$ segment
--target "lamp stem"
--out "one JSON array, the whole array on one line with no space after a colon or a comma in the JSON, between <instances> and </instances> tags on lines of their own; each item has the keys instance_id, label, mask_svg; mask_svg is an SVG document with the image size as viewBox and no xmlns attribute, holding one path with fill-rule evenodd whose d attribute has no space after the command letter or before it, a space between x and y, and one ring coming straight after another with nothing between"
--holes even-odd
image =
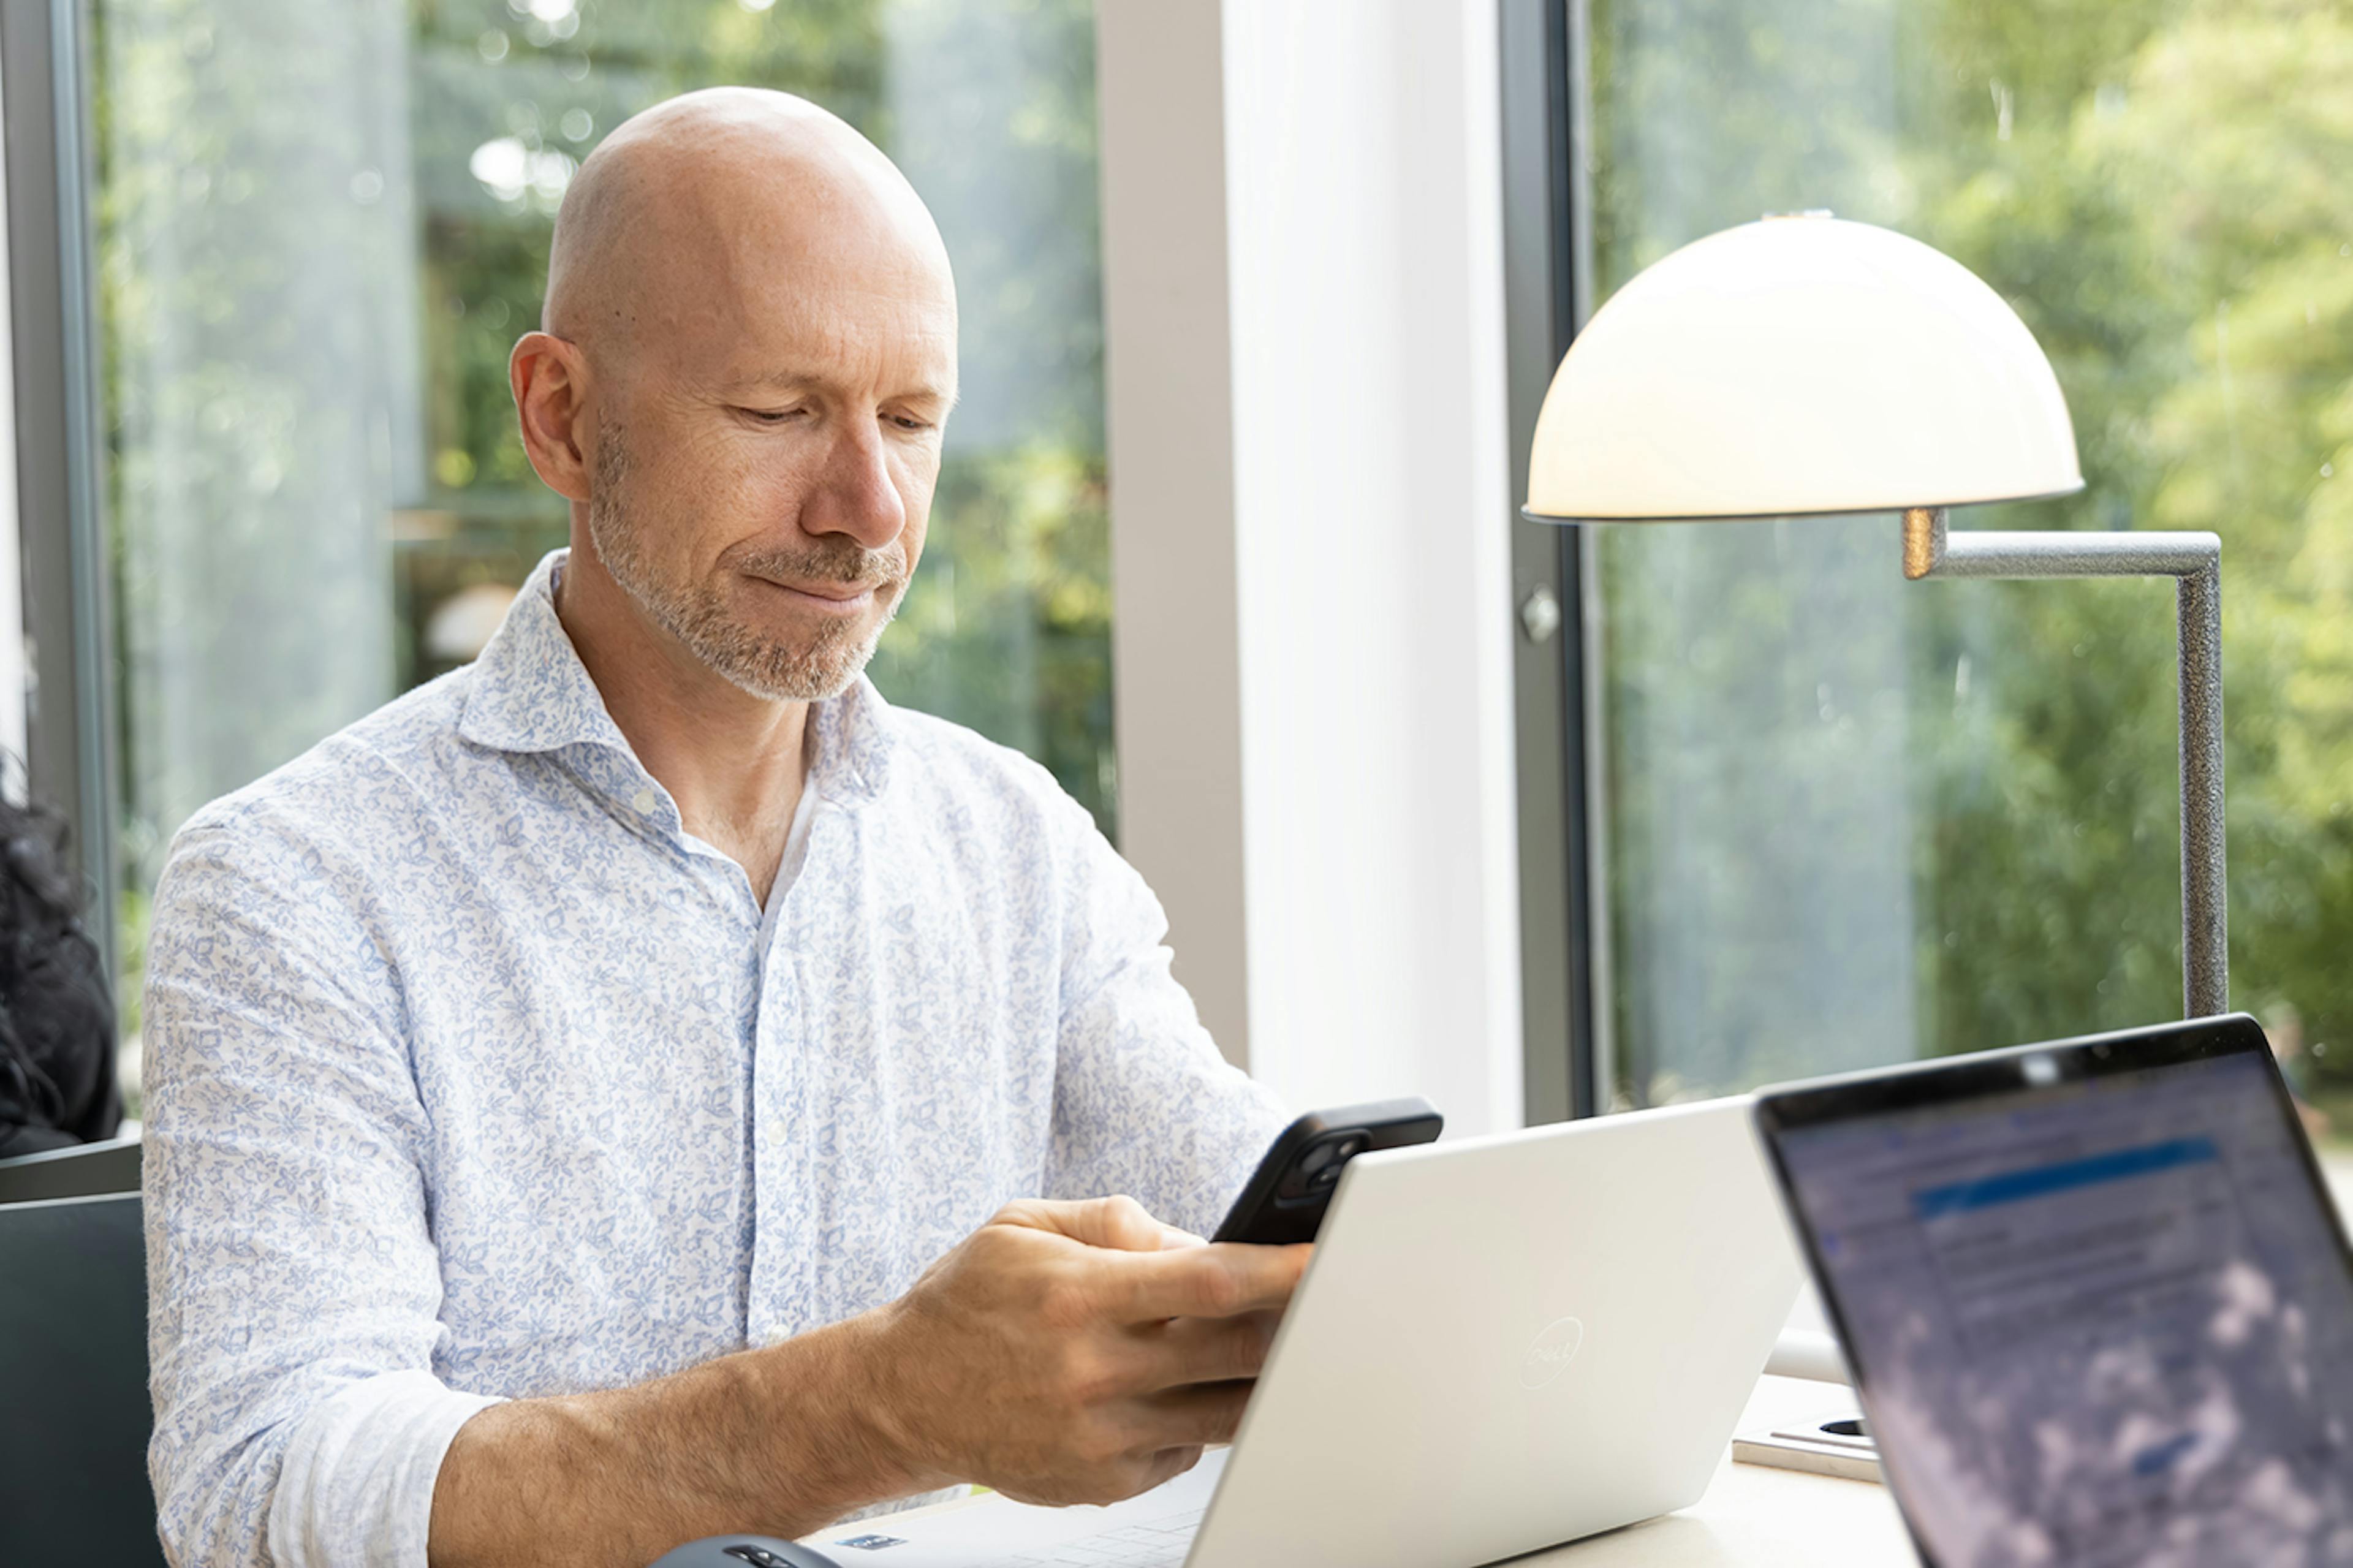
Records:
<instances>
[{"instance_id":1,"label":"lamp stem","mask_svg":"<svg viewBox=\"0 0 2353 1568\"><path fill-rule=\"evenodd\" d=\"M2164 575L2177 581L2181 873L2185 1016L2195 1018L2228 1011L2227 891L2221 626L2220 539L2211 532L1948 532L1945 508L1923 509L1903 513L1904 572L1910 580L1930 577L2014 580Z\"/></svg>"},{"instance_id":2,"label":"lamp stem","mask_svg":"<svg viewBox=\"0 0 2353 1568\"><path fill-rule=\"evenodd\" d=\"M2186 1017L2213 1016L2228 1011L2226 833L2224 812L2220 542L2213 535L2204 535L2214 546L2202 570L2180 576L2177 584L2183 921Z\"/></svg>"}]
</instances>

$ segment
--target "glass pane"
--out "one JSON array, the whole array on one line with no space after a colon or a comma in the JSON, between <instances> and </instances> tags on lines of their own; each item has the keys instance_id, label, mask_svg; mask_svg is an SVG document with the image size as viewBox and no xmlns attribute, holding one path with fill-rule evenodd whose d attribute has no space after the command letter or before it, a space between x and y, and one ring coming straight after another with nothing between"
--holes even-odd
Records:
<instances>
[{"instance_id":1,"label":"glass pane","mask_svg":"<svg viewBox=\"0 0 2353 1568\"><path fill-rule=\"evenodd\" d=\"M514 433L506 380L508 348L536 320L553 214L577 161L620 119L684 89L726 81L799 91L857 123L899 162L936 213L959 274L965 364L925 562L871 671L890 699L953 717L1037 756L1113 830L1092 18L1087 0L96 0L103 334L121 661L124 1018L134 1030L145 898L170 836L186 816L399 692L471 658L535 560L565 539L564 505L532 476Z\"/></svg>"},{"instance_id":2,"label":"glass pane","mask_svg":"<svg viewBox=\"0 0 2353 1568\"><path fill-rule=\"evenodd\" d=\"M1821 207L1908 232L1961 259L2014 302L2052 358L2073 410L2089 488L2071 500L1960 513L1956 527L2213 529L2224 541L2234 1003L2264 1015L2324 1104L2353 1051L2353 970L2341 958L2353 922L2353 494L2338 473L2353 458L2353 233L2338 175L2353 145L2327 62L2353 46L2344 8L2242 0L1592 0L1596 274L1603 295L1682 242L1768 212ZM1613 1097L1623 1105L1728 1090L1787 1076L2179 1016L2180 1005L2173 603L2169 584L1905 584L1893 517L1598 530L1603 592Z\"/></svg>"}]
</instances>

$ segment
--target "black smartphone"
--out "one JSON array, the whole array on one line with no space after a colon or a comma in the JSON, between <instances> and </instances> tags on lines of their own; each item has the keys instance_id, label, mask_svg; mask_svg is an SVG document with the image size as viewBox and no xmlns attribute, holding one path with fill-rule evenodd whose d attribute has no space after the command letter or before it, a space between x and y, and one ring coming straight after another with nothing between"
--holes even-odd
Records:
<instances>
[{"instance_id":1,"label":"black smartphone","mask_svg":"<svg viewBox=\"0 0 2353 1568\"><path fill-rule=\"evenodd\" d=\"M1420 1098L1407 1098L1301 1115L1279 1135L1217 1231L1213 1241L1279 1245L1314 1240L1345 1163L1360 1152L1432 1142L1443 1127L1441 1114Z\"/></svg>"}]
</instances>

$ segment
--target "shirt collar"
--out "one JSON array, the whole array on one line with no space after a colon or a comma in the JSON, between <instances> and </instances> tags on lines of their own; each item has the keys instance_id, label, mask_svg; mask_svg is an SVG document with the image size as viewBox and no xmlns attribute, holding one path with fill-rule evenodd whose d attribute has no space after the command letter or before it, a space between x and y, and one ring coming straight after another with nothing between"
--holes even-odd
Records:
<instances>
[{"instance_id":1,"label":"shirt collar","mask_svg":"<svg viewBox=\"0 0 2353 1568\"><path fill-rule=\"evenodd\" d=\"M569 551L558 548L538 563L473 666L459 733L470 742L509 752L547 752L582 745L613 750L637 760L556 614L553 590ZM888 704L862 674L839 697L812 705L815 741L810 780L829 800L847 802L878 796L887 781L891 747Z\"/></svg>"}]
</instances>

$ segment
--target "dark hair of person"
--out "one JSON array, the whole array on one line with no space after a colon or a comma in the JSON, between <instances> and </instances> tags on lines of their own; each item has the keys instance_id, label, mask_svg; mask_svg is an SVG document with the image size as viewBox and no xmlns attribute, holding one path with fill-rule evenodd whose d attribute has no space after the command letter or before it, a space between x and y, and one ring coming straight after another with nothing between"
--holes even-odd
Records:
<instances>
[{"instance_id":1,"label":"dark hair of person","mask_svg":"<svg viewBox=\"0 0 2353 1568\"><path fill-rule=\"evenodd\" d=\"M61 818L37 805L18 805L0 795L0 1158L112 1137L121 1114L116 1077L114 1015L101 957L83 926Z\"/></svg>"}]
</instances>

